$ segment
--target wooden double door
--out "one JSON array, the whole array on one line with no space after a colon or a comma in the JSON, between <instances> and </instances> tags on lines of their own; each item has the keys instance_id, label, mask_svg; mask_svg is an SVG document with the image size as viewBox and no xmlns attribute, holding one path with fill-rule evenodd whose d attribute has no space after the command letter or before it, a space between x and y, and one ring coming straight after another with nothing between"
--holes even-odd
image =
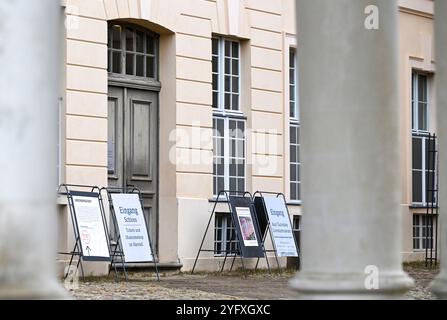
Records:
<instances>
[{"instance_id":1,"label":"wooden double door","mask_svg":"<svg viewBox=\"0 0 447 320\"><path fill-rule=\"evenodd\" d=\"M158 92L120 87L110 86L108 91L108 181L109 187L118 187L135 186L142 191L144 212L154 249L157 252L158 226L158 166L159 117Z\"/></svg>"}]
</instances>

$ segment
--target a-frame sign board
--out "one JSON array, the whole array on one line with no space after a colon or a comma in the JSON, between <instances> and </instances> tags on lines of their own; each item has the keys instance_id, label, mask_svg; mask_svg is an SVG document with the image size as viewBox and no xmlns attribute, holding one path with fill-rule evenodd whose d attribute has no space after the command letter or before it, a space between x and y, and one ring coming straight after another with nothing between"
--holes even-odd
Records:
<instances>
[{"instance_id":1,"label":"a-frame sign board","mask_svg":"<svg viewBox=\"0 0 447 320\"><path fill-rule=\"evenodd\" d=\"M126 188L102 188L107 192L114 229L112 238L115 240L112 246L112 259L109 271L114 267L116 272L116 264L121 264L127 280L125 265L127 263L137 264L142 263L154 263L157 278L158 282L160 279L156 257L154 252L150 235L143 210L143 204L140 190L134 187Z\"/></svg>"},{"instance_id":2,"label":"a-frame sign board","mask_svg":"<svg viewBox=\"0 0 447 320\"><path fill-rule=\"evenodd\" d=\"M59 194L67 195L68 205L72 222L75 240L75 244L73 250L68 254L71 256L67 272L64 278L67 278L75 256L78 256L77 269L81 266L82 276L84 276L82 261L87 261L104 262L111 261L108 230L106 222L104 209L100 192L99 187L76 185L61 185L59 188ZM77 191L80 189L86 189L90 191ZM70 189L72 188L78 189L76 191Z\"/></svg>"},{"instance_id":3,"label":"a-frame sign board","mask_svg":"<svg viewBox=\"0 0 447 320\"><path fill-rule=\"evenodd\" d=\"M204 252L212 253L216 255L225 255L220 272L223 272L228 256L233 256L232 264L229 270L232 271L236 257L240 256L242 268L245 272L244 258L259 258L266 257L264 245L255 210L251 194L247 192L225 191L220 191L216 199L195 260L192 271L193 275L201 253ZM228 249L224 244L219 250L215 247L212 249L204 249L204 244L210 227L216 212L218 202L226 203L228 207L231 224L234 228L233 237L230 242L236 241L236 249ZM268 260L266 261L270 273L270 268Z\"/></svg>"},{"instance_id":4,"label":"a-frame sign board","mask_svg":"<svg viewBox=\"0 0 447 320\"><path fill-rule=\"evenodd\" d=\"M278 257L294 257L299 258L299 251L296 239L292 229L293 227L284 194L268 192L256 191L253 199L256 209L256 213L260 222L260 229L262 233L262 237L264 244L268 233L269 233L274 250L266 250L266 252L274 252L279 270L280 268Z\"/></svg>"}]
</instances>

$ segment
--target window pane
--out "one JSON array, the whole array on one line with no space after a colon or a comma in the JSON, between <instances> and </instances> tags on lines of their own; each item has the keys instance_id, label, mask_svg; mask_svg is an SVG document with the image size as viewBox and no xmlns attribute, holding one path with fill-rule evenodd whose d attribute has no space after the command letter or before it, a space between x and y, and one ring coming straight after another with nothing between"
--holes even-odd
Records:
<instances>
[{"instance_id":1,"label":"window pane","mask_svg":"<svg viewBox=\"0 0 447 320\"><path fill-rule=\"evenodd\" d=\"M420 138L413 138L412 149L412 168L421 170L422 168L422 161L423 157L422 146L422 139Z\"/></svg>"},{"instance_id":2,"label":"window pane","mask_svg":"<svg viewBox=\"0 0 447 320\"><path fill-rule=\"evenodd\" d=\"M144 37L145 37L144 33L140 31L136 31L136 51L139 52L144 53Z\"/></svg>"},{"instance_id":3,"label":"window pane","mask_svg":"<svg viewBox=\"0 0 447 320\"><path fill-rule=\"evenodd\" d=\"M293 145L290 148L290 160L292 163L296 163L297 161L297 147Z\"/></svg>"},{"instance_id":4,"label":"window pane","mask_svg":"<svg viewBox=\"0 0 447 320\"><path fill-rule=\"evenodd\" d=\"M428 86L427 80L427 76L423 75L419 75L418 92L418 98L419 102L427 102L427 84Z\"/></svg>"},{"instance_id":5,"label":"window pane","mask_svg":"<svg viewBox=\"0 0 447 320\"><path fill-rule=\"evenodd\" d=\"M239 178L238 181L238 189L236 190L241 191L245 191L245 180L243 178Z\"/></svg>"},{"instance_id":6,"label":"window pane","mask_svg":"<svg viewBox=\"0 0 447 320\"><path fill-rule=\"evenodd\" d=\"M412 175L413 179L413 202L417 203L421 203L423 199L422 198L422 172L414 172L414 170Z\"/></svg>"},{"instance_id":7,"label":"window pane","mask_svg":"<svg viewBox=\"0 0 447 320\"><path fill-rule=\"evenodd\" d=\"M121 68L121 52L113 52L112 54L112 58L113 64L112 71L113 73L117 73L121 74L122 73Z\"/></svg>"},{"instance_id":8,"label":"window pane","mask_svg":"<svg viewBox=\"0 0 447 320\"><path fill-rule=\"evenodd\" d=\"M239 93L239 78L237 77L232 77L232 92L235 93Z\"/></svg>"},{"instance_id":9,"label":"window pane","mask_svg":"<svg viewBox=\"0 0 447 320\"><path fill-rule=\"evenodd\" d=\"M152 57L147 57L146 60L146 77L151 78L155 78L155 59Z\"/></svg>"},{"instance_id":10,"label":"window pane","mask_svg":"<svg viewBox=\"0 0 447 320\"><path fill-rule=\"evenodd\" d=\"M136 61L136 75L142 77L144 76L144 56L138 55Z\"/></svg>"},{"instance_id":11,"label":"window pane","mask_svg":"<svg viewBox=\"0 0 447 320\"><path fill-rule=\"evenodd\" d=\"M231 75L231 59L226 58L225 61L225 74Z\"/></svg>"},{"instance_id":12,"label":"window pane","mask_svg":"<svg viewBox=\"0 0 447 320\"><path fill-rule=\"evenodd\" d=\"M225 76L225 92L229 92L231 91L230 84L231 79L230 76Z\"/></svg>"},{"instance_id":13,"label":"window pane","mask_svg":"<svg viewBox=\"0 0 447 320\"><path fill-rule=\"evenodd\" d=\"M239 75L239 61L234 59L232 61L232 74L235 75Z\"/></svg>"},{"instance_id":14,"label":"window pane","mask_svg":"<svg viewBox=\"0 0 447 320\"><path fill-rule=\"evenodd\" d=\"M134 55L132 54L126 54L126 74L129 75L134 75Z\"/></svg>"},{"instance_id":15,"label":"window pane","mask_svg":"<svg viewBox=\"0 0 447 320\"><path fill-rule=\"evenodd\" d=\"M229 179L230 181L230 190L233 191L233 190L237 190L237 179L235 178L231 178Z\"/></svg>"},{"instance_id":16,"label":"window pane","mask_svg":"<svg viewBox=\"0 0 447 320\"><path fill-rule=\"evenodd\" d=\"M295 93L296 93L295 90L295 86L291 85L293 86L290 86L290 99L291 101L295 101L296 96Z\"/></svg>"},{"instance_id":17,"label":"window pane","mask_svg":"<svg viewBox=\"0 0 447 320\"><path fill-rule=\"evenodd\" d=\"M234 58L238 58L239 56L239 43L235 42L232 42L232 57Z\"/></svg>"},{"instance_id":18,"label":"window pane","mask_svg":"<svg viewBox=\"0 0 447 320\"><path fill-rule=\"evenodd\" d=\"M233 177L237 176L236 169L237 167L235 163L233 162L235 161L231 161L230 166L230 176L234 176Z\"/></svg>"},{"instance_id":19,"label":"window pane","mask_svg":"<svg viewBox=\"0 0 447 320\"><path fill-rule=\"evenodd\" d=\"M230 57L231 55L231 41L225 41L225 55L226 57Z\"/></svg>"},{"instance_id":20,"label":"window pane","mask_svg":"<svg viewBox=\"0 0 447 320\"><path fill-rule=\"evenodd\" d=\"M213 57L212 60L212 72L217 73L218 73L218 57Z\"/></svg>"},{"instance_id":21,"label":"window pane","mask_svg":"<svg viewBox=\"0 0 447 320\"><path fill-rule=\"evenodd\" d=\"M421 130L427 131L428 129L428 111L427 104L425 103L419 103L418 106L418 129Z\"/></svg>"},{"instance_id":22,"label":"window pane","mask_svg":"<svg viewBox=\"0 0 447 320\"><path fill-rule=\"evenodd\" d=\"M232 95L232 110L237 111L239 110L239 95Z\"/></svg>"},{"instance_id":23,"label":"window pane","mask_svg":"<svg viewBox=\"0 0 447 320\"><path fill-rule=\"evenodd\" d=\"M126 29L126 50L129 51L134 51L134 34L132 30L128 29Z\"/></svg>"},{"instance_id":24,"label":"window pane","mask_svg":"<svg viewBox=\"0 0 447 320\"><path fill-rule=\"evenodd\" d=\"M225 102L224 106L226 110L231 109L231 94L225 94Z\"/></svg>"},{"instance_id":25,"label":"window pane","mask_svg":"<svg viewBox=\"0 0 447 320\"><path fill-rule=\"evenodd\" d=\"M121 27L119 26L113 26L112 29L113 37L113 45L112 45L114 49L121 49Z\"/></svg>"},{"instance_id":26,"label":"window pane","mask_svg":"<svg viewBox=\"0 0 447 320\"><path fill-rule=\"evenodd\" d=\"M149 35L147 37L146 49L148 54L150 54L154 55L155 53L155 38Z\"/></svg>"},{"instance_id":27,"label":"window pane","mask_svg":"<svg viewBox=\"0 0 447 320\"><path fill-rule=\"evenodd\" d=\"M294 69L290 69L289 74L289 81L291 85L294 85L295 83L295 71Z\"/></svg>"},{"instance_id":28,"label":"window pane","mask_svg":"<svg viewBox=\"0 0 447 320\"><path fill-rule=\"evenodd\" d=\"M290 51L289 62L290 68L294 68L295 66L295 52L292 48Z\"/></svg>"},{"instance_id":29,"label":"window pane","mask_svg":"<svg viewBox=\"0 0 447 320\"><path fill-rule=\"evenodd\" d=\"M213 92L213 108L218 108L218 94L217 92Z\"/></svg>"},{"instance_id":30,"label":"window pane","mask_svg":"<svg viewBox=\"0 0 447 320\"><path fill-rule=\"evenodd\" d=\"M217 39L212 39L212 54L214 55L218 55L219 52L218 48L219 40Z\"/></svg>"},{"instance_id":31,"label":"window pane","mask_svg":"<svg viewBox=\"0 0 447 320\"><path fill-rule=\"evenodd\" d=\"M298 200L297 189L297 184L295 183L291 183L290 187L291 191L291 199L294 200Z\"/></svg>"}]
</instances>

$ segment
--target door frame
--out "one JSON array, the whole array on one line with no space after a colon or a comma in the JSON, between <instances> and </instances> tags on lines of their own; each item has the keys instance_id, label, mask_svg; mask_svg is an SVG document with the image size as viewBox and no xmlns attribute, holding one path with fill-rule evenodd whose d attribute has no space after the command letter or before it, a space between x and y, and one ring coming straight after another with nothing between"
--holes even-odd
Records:
<instances>
[{"instance_id":1,"label":"door frame","mask_svg":"<svg viewBox=\"0 0 447 320\"><path fill-rule=\"evenodd\" d=\"M108 78L108 87L117 87L125 89L134 89L144 91L148 91L156 93L156 98L158 110L157 114L156 125L157 137L155 145L156 155L156 166L155 170L157 171L156 186L156 197L155 201L157 210L155 219L156 223L155 229L156 231L156 239L153 239L153 235L151 235L152 240L155 244L154 250L158 258L159 255L159 234L160 230L159 223L160 225L159 216L159 208L160 170L160 97L159 95L162 87L160 82L158 81L147 79L143 80L127 79L113 75L109 73ZM123 102L127 100L127 91L124 89ZM107 174L107 180L109 180L109 174Z\"/></svg>"}]
</instances>

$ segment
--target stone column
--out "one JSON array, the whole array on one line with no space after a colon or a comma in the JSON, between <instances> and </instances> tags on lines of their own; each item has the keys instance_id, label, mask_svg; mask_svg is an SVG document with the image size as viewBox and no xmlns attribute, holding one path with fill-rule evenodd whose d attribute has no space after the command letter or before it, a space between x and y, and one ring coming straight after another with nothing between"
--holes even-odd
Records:
<instances>
[{"instance_id":1,"label":"stone column","mask_svg":"<svg viewBox=\"0 0 447 320\"><path fill-rule=\"evenodd\" d=\"M446 88L447 84L447 1L443 0L436 0L435 5L435 29L436 37L435 41L436 49L436 76L437 112L437 127L439 139L439 152L440 174L439 179L440 187L439 191L440 215L439 221L440 227L441 272L434 282L432 289L439 298L443 299L447 299L447 207L447 143L447 92Z\"/></svg>"},{"instance_id":2,"label":"stone column","mask_svg":"<svg viewBox=\"0 0 447 320\"><path fill-rule=\"evenodd\" d=\"M55 272L56 256L56 245L57 135L58 93L60 62L59 34L62 28L60 15L61 9L59 1L51 0L30 1L26 0L0 1L0 60L2 66L0 80L0 250L0 299L28 298L33 299L61 297L64 290L58 285Z\"/></svg>"},{"instance_id":3,"label":"stone column","mask_svg":"<svg viewBox=\"0 0 447 320\"><path fill-rule=\"evenodd\" d=\"M414 282L402 271L401 248L401 177L399 128L400 124L398 74L398 0L297 0L297 6L302 134L303 231L302 236L302 270L291 283L301 297L307 299L376 299L401 298Z\"/></svg>"}]
</instances>

